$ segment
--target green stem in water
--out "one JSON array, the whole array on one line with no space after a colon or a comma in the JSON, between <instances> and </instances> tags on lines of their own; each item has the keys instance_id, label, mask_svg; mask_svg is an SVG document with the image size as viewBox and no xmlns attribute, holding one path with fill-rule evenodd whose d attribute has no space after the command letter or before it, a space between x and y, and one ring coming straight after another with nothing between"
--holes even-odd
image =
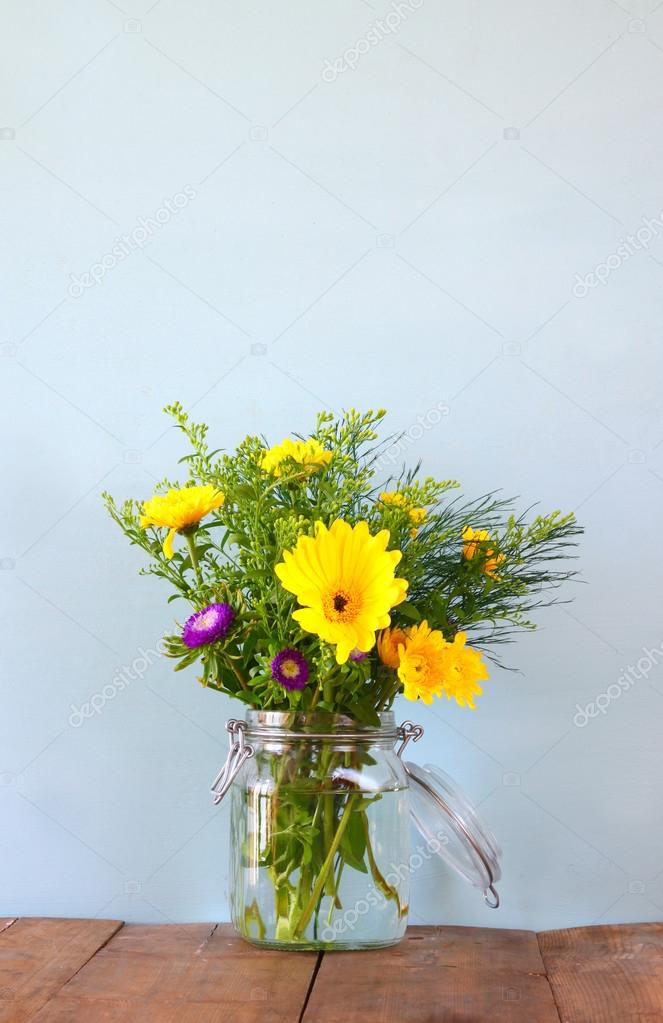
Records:
<instances>
[{"instance_id":1,"label":"green stem in water","mask_svg":"<svg viewBox=\"0 0 663 1023\"><path fill-rule=\"evenodd\" d=\"M331 926L334 910L339 910L343 908L338 892L339 892L341 878L345 864L345 862L341 856L338 866L336 877L334 882L335 894L333 901L330 902L327 920L327 924Z\"/></svg>"},{"instance_id":2,"label":"green stem in water","mask_svg":"<svg viewBox=\"0 0 663 1023\"><path fill-rule=\"evenodd\" d=\"M307 925L324 888L329 874L333 867L333 861L345 831L349 823L356 799L355 793L349 795L335 834L328 850L327 855L319 873L309 899L301 914L293 933L295 937L302 934Z\"/></svg>"},{"instance_id":3,"label":"green stem in water","mask_svg":"<svg viewBox=\"0 0 663 1023\"><path fill-rule=\"evenodd\" d=\"M244 926L246 934L251 934L251 928L252 922L256 927L256 937L260 940L264 940L266 933L266 928L259 909L256 898L250 905L245 908L244 919Z\"/></svg>"},{"instance_id":4,"label":"green stem in water","mask_svg":"<svg viewBox=\"0 0 663 1023\"><path fill-rule=\"evenodd\" d=\"M362 814L363 820L363 825L366 838L366 852L372 876L377 887L387 899L394 899L400 916L404 915L398 892L395 887L391 886L382 874L376 861L372 847L368 819L365 813Z\"/></svg>"}]
</instances>

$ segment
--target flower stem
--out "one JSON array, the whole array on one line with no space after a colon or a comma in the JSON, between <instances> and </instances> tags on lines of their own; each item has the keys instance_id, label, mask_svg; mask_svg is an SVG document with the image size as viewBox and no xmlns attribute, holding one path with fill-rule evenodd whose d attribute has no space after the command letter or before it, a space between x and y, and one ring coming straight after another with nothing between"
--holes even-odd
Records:
<instances>
[{"instance_id":1,"label":"flower stem","mask_svg":"<svg viewBox=\"0 0 663 1023\"><path fill-rule=\"evenodd\" d=\"M186 540L190 554L191 563L199 586L202 586L202 578L193 534L188 532L185 535Z\"/></svg>"},{"instance_id":2,"label":"flower stem","mask_svg":"<svg viewBox=\"0 0 663 1023\"><path fill-rule=\"evenodd\" d=\"M235 663L233 659L229 659L229 665L239 682L241 687L244 691L248 691L248 686L246 680ZM225 662L228 663L228 660Z\"/></svg>"},{"instance_id":3,"label":"flower stem","mask_svg":"<svg viewBox=\"0 0 663 1023\"><path fill-rule=\"evenodd\" d=\"M378 888L387 899L394 899L398 908L399 917L403 917L403 910L397 889L389 884L379 869L372 846L368 818L364 812L362 821L366 838L366 854L374 881Z\"/></svg>"},{"instance_id":4,"label":"flower stem","mask_svg":"<svg viewBox=\"0 0 663 1023\"><path fill-rule=\"evenodd\" d=\"M352 793L348 798L335 834L328 850L327 855L318 875L309 900L303 910L293 933L294 937L300 935L305 929L319 899L333 865L334 858L349 822L356 798L356 794Z\"/></svg>"}]
</instances>

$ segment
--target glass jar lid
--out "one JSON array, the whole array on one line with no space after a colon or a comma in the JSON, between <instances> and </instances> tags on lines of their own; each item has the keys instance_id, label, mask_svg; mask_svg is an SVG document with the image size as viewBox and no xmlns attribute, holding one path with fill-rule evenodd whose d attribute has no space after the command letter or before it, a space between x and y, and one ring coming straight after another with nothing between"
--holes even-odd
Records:
<instances>
[{"instance_id":1,"label":"glass jar lid","mask_svg":"<svg viewBox=\"0 0 663 1023\"><path fill-rule=\"evenodd\" d=\"M483 891L486 904L491 908L498 908L500 899L494 885L501 878L500 861L502 852L495 839L467 797L441 769L433 765L421 766L407 760L404 765L409 780L411 816L416 827L431 850L468 882Z\"/></svg>"}]
</instances>

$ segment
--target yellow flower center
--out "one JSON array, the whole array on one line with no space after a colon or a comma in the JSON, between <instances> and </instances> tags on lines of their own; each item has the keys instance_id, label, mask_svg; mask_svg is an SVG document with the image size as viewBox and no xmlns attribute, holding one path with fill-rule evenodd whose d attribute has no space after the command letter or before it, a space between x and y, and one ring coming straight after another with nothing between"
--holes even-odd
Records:
<instances>
[{"instance_id":1,"label":"yellow flower center","mask_svg":"<svg viewBox=\"0 0 663 1023\"><path fill-rule=\"evenodd\" d=\"M283 661L280 666L281 673L288 679L296 679L300 673L300 668L296 661L290 658Z\"/></svg>"},{"instance_id":2,"label":"yellow flower center","mask_svg":"<svg viewBox=\"0 0 663 1023\"><path fill-rule=\"evenodd\" d=\"M425 656L410 653L407 657L406 671L411 681L415 681L419 683L425 682L428 678L430 666Z\"/></svg>"},{"instance_id":3,"label":"yellow flower center","mask_svg":"<svg viewBox=\"0 0 663 1023\"><path fill-rule=\"evenodd\" d=\"M216 624L217 618L217 614L214 610L209 610L196 620L194 627L197 630L204 630Z\"/></svg>"},{"instance_id":4,"label":"yellow flower center","mask_svg":"<svg viewBox=\"0 0 663 1023\"><path fill-rule=\"evenodd\" d=\"M345 590L339 587L334 587L330 592L323 597L323 608L325 616L329 621L336 622L346 623L354 621L360 612L360 606L356 596Z\"/></svg>"}]
</instances>

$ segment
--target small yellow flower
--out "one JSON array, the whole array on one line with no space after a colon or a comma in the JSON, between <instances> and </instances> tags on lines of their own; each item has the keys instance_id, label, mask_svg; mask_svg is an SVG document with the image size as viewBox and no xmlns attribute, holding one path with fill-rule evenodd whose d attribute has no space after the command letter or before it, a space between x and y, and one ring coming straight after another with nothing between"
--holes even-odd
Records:
<instances>
[{"instance_id":1,"label":"small yellow flower","mask_svg":"<svg viewBox=\"0 0 663 1023\"><path fill-rule=\"evenodd\" d=\"M140 523L142 529L151 526L169 529L168 534L163 544L164 555L169 559L173 557L173 542L175 534L189 527L197 525L201 519L224 503L224 495L211 485L185 487L178 489L171 488L165 495L156 495L144 503Z\"/></svg>"},{"instance_id":2,"label":"small yellow flower","mask_svg":"<svg viewBox=\"0 0 663 1023\"><path fill-rule=\"evenodd\" d=\"M402 556L399 550L388 551L389 534L386 529L372 536L366 522L362 521L353 526L338 518L328 529L323 522L316 522L316 537L300 536L294 551L284 551L283 560L274 569L284 588L295 595L302 607L293 613L293 617L304 630L335 646L337 663L344 664L353 650L367 652L375 645L375 632L390 625L389 611L404 599L408 585L407 581L395 577L395 570Z\"/></svg>"},{"instance_id":3,"label":"small yellow flower","mask_svg":"<svg viewBox=\"0 0 663 1023\"><path fill-rule=\"evenodd\" d=\"M448 699L455 699L460 706L468 706L475 710L474 696L480 696L483 691L478 682L489 679L489 675L485 664L479 651L466 646L466 633L458 632L451 643L447 643L444 658L444 692Z\"/></svg>"},{"instance_id":4,"label":"small yellow flower","mask_svg":"<svg viewBox=\"0 0 663 1023\"><path fill-rule=\"evenodd\" d=\"M379 499L384 505L403 509L407 512L411 525L415 527L422 524L427 518L427 509L422 507L415 507L405 495L397 491L393 492L384 491L379 494ZM417 533L416 528L410 530L410 535L414 537Z\"/></svg>"},{"instance_id":5,"label":"small yellow flower","mask_svg":"<svg viewBox=\"0 0 663 1023\"><path fill-rule=\"evenodd\" d=\"M495 580L499 580L496 570L501 563L505 560L505 556L501 554L496 555L493 548L483 548L479 545L491 540L489 532L484 529L475 530L467 524L463 530L462 537L464 542L463 549L463 558L470 560L478 554L483 558L482 570L486 575Z\"/></svg>"},{"instance_id":6,"label":"small yellow flower","mask_svg":"<svg viewBox=\"0 0 663 1023\"><path fill-rule=\"evenodd\" d=\"M397 669L400 662L399 649L399 645L405 643L406 639L406 632L399 628L388 628L381 632L377 641L377 646L378 654L381 660L386 666Z\"/></svg>"},{"instance_id":7,"label":"small yellow flower","mask_svg":"<svg viewBox=\"0 0 663 1023\"><path fill-rule=\"evenodd\" d=\"M282 443L271 448L263 453L260 463L262 470L278 478L284 475L283 462L292 461L307 471L314 471L327 465L331 459L332 453L324 448L316 439L310 438L305 441L287 438Z\"/></svg>"},{"instance_id":8,"label":"small yellow flower","mask_svg":"<svg viewBox=\"0 0 663 1023\"><path fill-rule=\"evenodd\" d=\"M405 496L401 493L397 492L390 492L384 491L379 494L379 500L384 504L390 506L405 507L407 503Z\"/></svg>"},{"instance_id":9,"label":"small yellow flower","mask_svg":"<svg viewBox=\"0 0 663 1023\"><path fill-rule=\"evenodd\" d=\"M415 526L422 524L426 520L427 514L426 508L418 507L412 507L408 512L411 523Z\"/></svg>"}]
</instances>

